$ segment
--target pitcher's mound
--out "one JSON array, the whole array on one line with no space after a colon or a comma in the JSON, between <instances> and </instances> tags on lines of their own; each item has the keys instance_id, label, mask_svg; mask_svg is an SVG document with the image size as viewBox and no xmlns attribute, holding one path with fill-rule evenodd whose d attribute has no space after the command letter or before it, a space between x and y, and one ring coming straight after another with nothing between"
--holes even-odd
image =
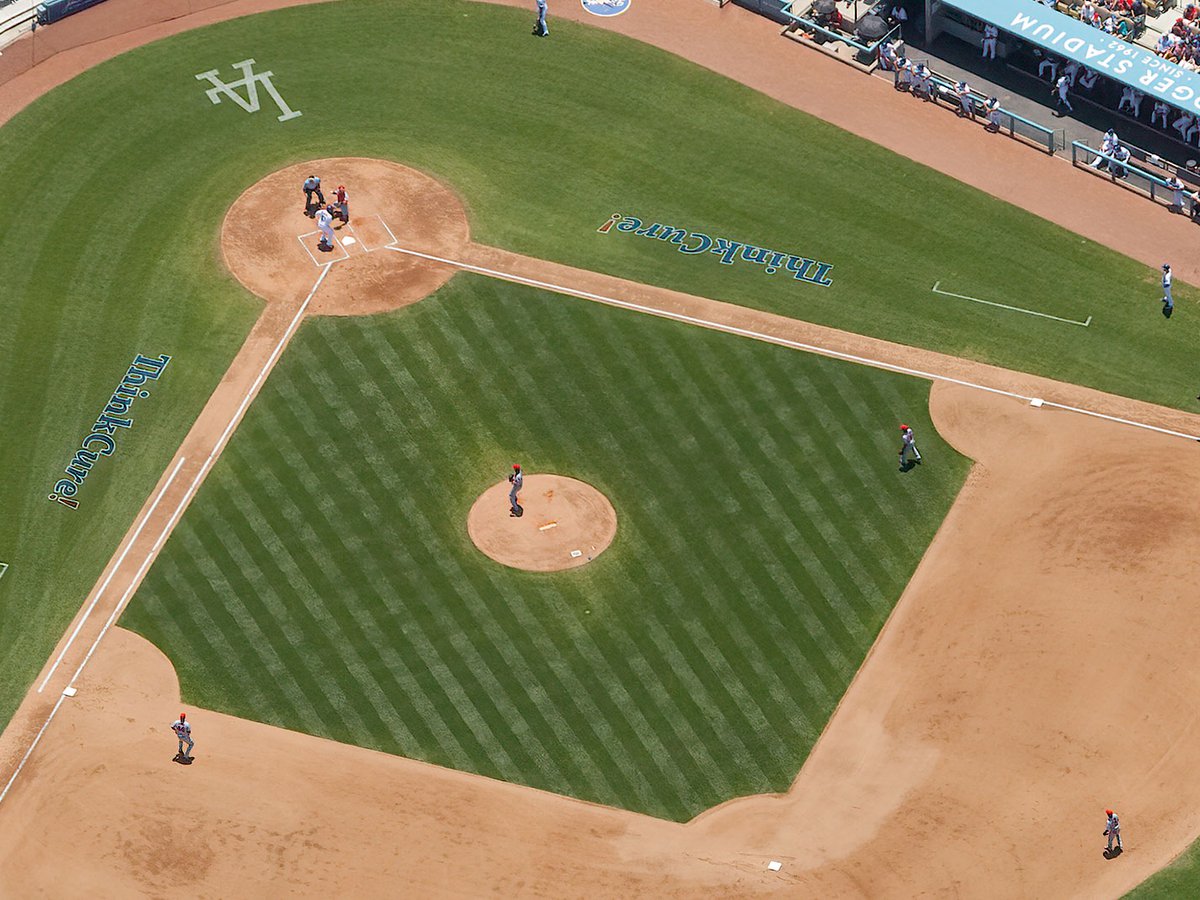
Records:
<instances>
[{"instance_id":1,"label":"pitcher's mound","mask_svg":"<svg viewBox=\"0 0 1200 900\"><path fill-rule=\"evenodd\" d=\"M555 571L581 566L594 559L609 546L616 532L616 513L608 499L591 485L568 477L549 474L533 474L525 477L520 499L524 516L510 517L508 495L511 486L505 481L492 486L479 496L469 512L468 532L475 545L491 559L510 567L539 572Z\"/></svg>"}]
</instances>

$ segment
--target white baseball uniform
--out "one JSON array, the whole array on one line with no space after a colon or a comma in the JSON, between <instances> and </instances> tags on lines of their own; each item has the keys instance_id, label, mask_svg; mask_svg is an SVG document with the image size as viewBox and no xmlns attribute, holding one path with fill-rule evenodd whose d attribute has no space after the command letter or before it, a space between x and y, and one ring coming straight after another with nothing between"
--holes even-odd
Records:
<instances>
[{"instance_id":1,"label":"white baseball uniform","mask_svg":"<svg viewBox=\"0 0 1200 900\"><path fill-rule=\"evenodd\" d=\"M316 213L315 221L323 236L322 241L332 247L336 245L335 237L332 225L332 216L326 209L322 208Z\"/></svg>"}]
</instances>

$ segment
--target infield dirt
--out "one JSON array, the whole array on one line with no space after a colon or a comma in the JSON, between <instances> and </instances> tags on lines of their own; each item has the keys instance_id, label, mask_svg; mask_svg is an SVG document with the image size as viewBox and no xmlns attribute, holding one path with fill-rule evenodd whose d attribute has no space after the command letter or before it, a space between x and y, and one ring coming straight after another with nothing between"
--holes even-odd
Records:
<instances>
[{"instance_id":1,"label":"infield dirt","mask_svg":"<svg viewBox=\"0 0 1200 900\"><path fill-rule=\"evenodd\" d=\"M787 795L740 798L680 826L195 709L197 765L184 769L170 763L179 693L169 662L147 643L117 627L100 646L75 698L63 710L0 813L0 882L5 893L156 894L168 883L206 897L271 893L280 884L310 894L410 892L445 895L681 895L701 892L903 896L924 892L978 896L1113 896L1136 884L1183 849L1200 828L1194 710L1200 696L1192 649L1200 635L1194 588L1200 577L1191 537L1200 527L1200 467L1195 444L937 382L932 397L933 418L947 439L978 462L970 479L825 733ZM992 143L988 168L960 122L934 111L898 105L854 74L862 107L844 103L827 118L860 117L861 127L931 146L930 132L945 140L941 157L998 193L1019 170L1022 204L1140 258L1187 246L1181 226L1148 204L1095 184L1065 196L1062 163ZM762 330L791 332L868 355L887 353L939 373L1004 379L1011 388L1058 391L1062 398L1195 431L1195 417L746 311L735 312ZM770 28L740 16L680 51L729 71L748 45L777 40ZM23 85L27 96L138 41L132 36L82 47L4 86L4 103ZM664 19L704 5L664 0L653 15L619 17L616 25L669 46L715 12ZM1121 811L1129 850L1115 861L1100 857L1103 807ZM4 736L1 760L35 733L44 701L25 709ZM843 79L842 69L786 48L809 78ZM536 265L497 251L466 249L489 264ZM196 424L210 443L232 410ZM255 372L242 360L226 379L246 388ZM295 299L275 312L273 335L294 311ZM566 269L546 266L539 277L560 278ZM784 862L779 874L764 871L769 858ZM284 3L236 3L243 11ZM167 505L147 533L165 524ZM176 31L204 21L181 18ZM181 470L189 481L200 460Z\"/></svg>"}]
</instances>

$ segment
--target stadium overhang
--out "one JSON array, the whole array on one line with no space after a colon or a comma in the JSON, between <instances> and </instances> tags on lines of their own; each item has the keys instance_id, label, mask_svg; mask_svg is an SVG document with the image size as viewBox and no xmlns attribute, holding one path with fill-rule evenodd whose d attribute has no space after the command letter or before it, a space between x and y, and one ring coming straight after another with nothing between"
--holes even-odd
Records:
<instances>
[{"instance_id":1,"label":"stadium overhang","mask_svg":"<svg viewBox=\"0 0 1200 900\"><path fill-rule=\"evenodd\" d=\"M942 0L931 4L933 13L939 7L950 7L983 22L995 25L999 30L1061 57L1073 60L1123 85L1131 86L1149 96L1193 113L1200 113L1200 73L1191 72L1158 56L1145 48L1125 41L1033 0Z\"/></svg>"}]
</instances>

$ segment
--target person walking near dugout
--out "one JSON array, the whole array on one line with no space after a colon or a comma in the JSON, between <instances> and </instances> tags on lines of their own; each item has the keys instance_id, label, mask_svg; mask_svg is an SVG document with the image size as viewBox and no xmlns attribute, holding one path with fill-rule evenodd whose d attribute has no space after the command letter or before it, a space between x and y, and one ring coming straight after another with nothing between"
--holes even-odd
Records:
<instances>
[{"instance_id":1,"label":"person walking near dugout","mask_svg":"<svg viewBox=\"0 0 1200 900\"><path fill-rule=\"evenodd\" d=\"M1069 75L1064 74L1058 77L1055 87L1057 95L1056 106L1056 110L1061 115L1061 107L1065 106L1067 110L1073 113L1073 107L1068 98L1068 92L1071 86L1071 79Z\"/></svg>"},{"instance_id":2,"label":"person walking near dugout","mask_svg":"<svg viewBox=\"0 0 1200 900\"><path fill-rule=\"evenodd\" d=\"M170 726L178 740L178 750L175 760L188 763L192 761L191 752L194 746L194 740L190 737L191 731L190 725L186 720L186 713L181 712L179 718ZM183 751L185 742L187 746L187 752Z\"/></svg>"},{"instance_id":3,"label":"person walking near dugout","mask_svg":"<svg viewBox=\"0 0 1200 900\"><path fill-rule=\"evenodd\" d=\"M520 464L513 464L513 472L507 477L512 486L509 493L510 507L510 517L519 517L523 515L523 509L520 505L518 496L523 484L523 476Z\"/></svg>"}]
</instances>

